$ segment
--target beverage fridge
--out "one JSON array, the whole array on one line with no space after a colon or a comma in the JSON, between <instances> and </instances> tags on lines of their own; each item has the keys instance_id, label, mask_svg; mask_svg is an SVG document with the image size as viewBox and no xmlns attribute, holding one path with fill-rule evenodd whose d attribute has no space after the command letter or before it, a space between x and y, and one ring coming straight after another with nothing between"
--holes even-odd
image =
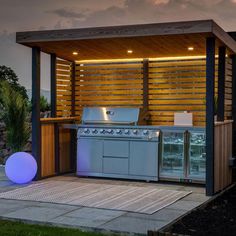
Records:
<instances>
[{"instance_id":1,"label":"beverage fridge","mask_svg":"<svg viewBox=\"0 0 236 236\"><path fill-rule=\"evenodd\" d=\"M161 137L160 149L159 170L159 178L163 180L183 181L190 182L194 182L205 183L205 165L206 161L205 144L205 131L193 131L177 130L175 131L163 131Z\"/></svg>"}]
</instances>

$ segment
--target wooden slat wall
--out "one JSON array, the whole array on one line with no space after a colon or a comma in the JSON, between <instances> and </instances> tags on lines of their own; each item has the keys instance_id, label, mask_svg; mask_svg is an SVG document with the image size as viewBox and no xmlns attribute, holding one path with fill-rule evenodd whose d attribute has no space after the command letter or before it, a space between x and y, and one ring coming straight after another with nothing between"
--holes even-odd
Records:
<instances>
[{"instance_id":1,"label":"wooden slat wall","mask_svg":"<svg viewBox=\"0 0 236 236\"><path fill-rule=\"evenodd\" d=\"M41 144L42 142L41 151L41 176L44 177L51 176L55 174L55 148L54 129L54 124L52 123L50 124L41 124Z\"/></svg>"},{"instance_id":2,"label":"wooden slat wall","mask_svg":"<svg viewBox=\"0 0 236 236\"><path fill-rule=\"evenodd\" d=\"M56 76L57 96L57 116L59 116L66 117L71 116L71 103L72 95L71 76L71 62L65 61L66 60L57 59L56 66Z\"/></svg>"},{"instance_id":3,"label":"wooden slat wall","mask_svg":"<svg viewBox=\"0 0 236 236\"><path fill-rule=\"evenodd\" d=\"M227 57L226 60L225 83L225 120L233 119L232 118L232 59Z\"/></svg>"},{"instance_id":4,"label":"wooden slat wall","mask_svg":"<svg viewBox=\"0 0 236 236\"><path fill-rule=\"evenodd\" d=\"M232 183L232 170L229 166L229 160L232 156L232 121L226 121L224 122L216 123L215 126L215 142L214 140L215 148L215 155L214 164L215 162L214 170L214 174L215 178L214 183L214 191L217 192L223 189L228 186Z\"/></svg>"},{"instance_id":5,"label":"wooden slat wall","mask_svg":"<svg viewBox=\"0 0 236 236\"><path fill-rule=\"evenodd\" d=\"M63 173L71 171L72 167L71 169L71 130L69 129L65 129L61 127L59 127L59 167L60 173Z\"/></svg>"},{"instance_id":6,"label":"wooden slat wall","mask_svg":"<svg viewBox=\"0 0 236 236\"><path fill-rule=\"evenodd\" d=\"M204 57L203 59L173 60L169 61L165 60L161 61L160 60L156 61L153 60L149 62L149 109L151 116L150 125L173 125L174 119L174 112L179 111L188 111L193 113L193 122L194 126L205 126L205 108L206 78L206 62Z\"/></svg>"},{"instance_id":7,"label":"wooden slat wall","mask_svg":"<svg viewBox=\"0 0 236 236\"><path fill-rule=\"evenodd\" d=\"M75 115L80 117L82 112L83 107L90 106L130 107L132 106L137 107L142 107L143 103L143 97L142 99L143 89L143 63L141 59L137 61L129 61L93 62L80 64L76 64L76 68L75 97Z\"/></svg>"},{"instance_id":8,"label":"wooden slat wall","mask_svg":"<svg viewBox=\"0 0 236 236\"><path fill-rule=\"evenodd\" d=\"M189 59L178 59L149 60L149 91L148 98L149 102L150 120L147 122L151 125L173 125L174 116L174 112L179 111L188 111L193 113L193 118L194 126L205 126L205 96L206 88L205 84L206 80L206 65L205 58ZM129 107L133 106L143 108L143 60L139 60L94 61L80 62L76 62L75 89L75 116L80 120L83 107L90 106L94 106ZM71 63L63 60L57 60L57 116L71 116ZM217 84L217 60L216 58L216 86ZM229 99L230 93L225 96ZM227 109L227 116L230 114ZM225 90L229 91L228 86Z\"/></svg>"}]
</instances>

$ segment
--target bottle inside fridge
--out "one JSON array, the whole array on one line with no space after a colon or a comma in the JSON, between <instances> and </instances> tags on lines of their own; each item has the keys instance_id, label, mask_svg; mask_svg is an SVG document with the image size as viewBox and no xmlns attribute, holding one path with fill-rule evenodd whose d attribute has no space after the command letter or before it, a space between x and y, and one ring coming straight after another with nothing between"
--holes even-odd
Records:
<instances>
[{"instance_id":1,"label":"bottle inside fridge","mask_svg":"<svg viewBox=\"0 0 236 236\"><path fill-rule=\"evenodd\" d=\"M205 138L205 133L201 132L202 133L196 132L189 132L189 159L188 174L190 178L199 179L205 180L206 166L206 157Z\"/></svg>"},{"instance_id":2,"label":"bottle inside fridge","mask_svg":"<svg viewBox=\"0 0 236 236\"><path fill-rule=\"evenodd\" d=\"M162 152L161 157L162 155L160 166L160 175L164 177L177 178L183 178L184 174L184 140L185 140L184 136L184 132L163 132L162 137Z\"/></svg>"}]
</instances>

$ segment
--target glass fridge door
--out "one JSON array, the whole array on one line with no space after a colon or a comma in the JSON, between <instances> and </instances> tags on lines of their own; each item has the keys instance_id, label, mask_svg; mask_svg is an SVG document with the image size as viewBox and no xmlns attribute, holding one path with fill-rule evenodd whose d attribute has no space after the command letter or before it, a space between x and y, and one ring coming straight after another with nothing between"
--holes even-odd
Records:
<instances>
[{"instance_id":1,"label":"glass fridge door","mask_svg":"<svg viewBox=\"0 0 236 236\"><path fill-rule=\"evenodd\" d=\"M185 161L184 154L184 132L163 132L162 135L162 150L160 164L160 177L167 178L174 178L178 179L184 177L184 165Z\"/></svg>"},{"instance_id":2,"label":"glass fridge door","mask_svg":"<svg viewBox=\"0 0 236 236\"><path fill-rule=\"evenodd\" d=\"M190 132L189 135L189 142L190 140L189 147L189 151L188 170L189 178L198 180L202 180L205 181L206 163L206 157L205 138L205 133L203 132Z\"/></svg>"}]
</instances>

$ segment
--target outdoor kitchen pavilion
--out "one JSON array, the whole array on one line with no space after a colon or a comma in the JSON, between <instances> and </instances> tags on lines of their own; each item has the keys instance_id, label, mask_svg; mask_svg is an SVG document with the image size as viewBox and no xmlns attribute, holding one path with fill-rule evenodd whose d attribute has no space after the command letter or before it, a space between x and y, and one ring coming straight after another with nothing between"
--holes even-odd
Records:
<instances>
[{"instance_id":1,"label":"outdoor kitchen pavilion","mask_svg":"<svg viewBox=\"0 0 236 236\"><path fill-rule=\"evenodd\" d=\"M37 179L75 170L75 132L62 128L60 124L80 121L82 108L88 106L111 106L140 107L147 111L150 115L147 122L151 125L173 126L174 112L186 110L193 113L193 126L206 127L206 195L212 195L230 185L232 181L232 173L228 163L232 155L232 132L235 132L232 121L236 115L235 88L234 84L236 68L236 41L212 20L198 21L106 27L28 32L17 32L15 42L32 47L32 99L33 103L32 118L32 152L38 164ZM40 51L51 54L51 118L45 119L40 119ZM217 122L214 122L215 106L215 97L218 97L217 108Z\"/></svg>"}]
</instances>

